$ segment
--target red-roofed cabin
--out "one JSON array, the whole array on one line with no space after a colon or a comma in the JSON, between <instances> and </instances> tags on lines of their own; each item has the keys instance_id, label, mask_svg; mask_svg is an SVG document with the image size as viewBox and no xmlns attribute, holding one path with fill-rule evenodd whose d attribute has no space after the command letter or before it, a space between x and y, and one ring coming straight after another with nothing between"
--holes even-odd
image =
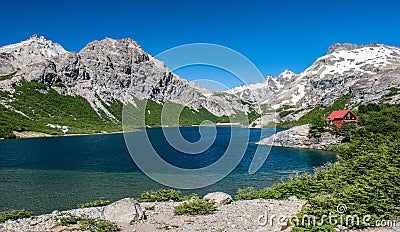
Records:
<instances>
[{"instance_id":1,"label":"red-roofed cabin","mask_svg":"<svg viewBox=\"0 0 400 232\"><path fill-rule=\"evenodd\" d=\"M342 125L342 123L346 123L350 122L354 123L358 123L357 118L357 117L352 111L348 110L336 110L338 111L333 111L325 120L328 124L329 125L335 124L337 127L341 127Z\"/></svg>"}]
</instances>

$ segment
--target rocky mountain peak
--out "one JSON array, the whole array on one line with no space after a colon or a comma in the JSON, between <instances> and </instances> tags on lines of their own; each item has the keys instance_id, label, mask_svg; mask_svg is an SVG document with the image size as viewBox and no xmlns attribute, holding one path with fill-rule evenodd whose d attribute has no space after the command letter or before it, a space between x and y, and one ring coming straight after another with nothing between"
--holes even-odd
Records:
<instances>
[{"instance_id":1,"label":"rocky mountain peak","mask_svg":"<svg viewBox=\"0 0 400 232\"><path fill-rule=\"evenodd\" d=\"M45 39L43 36L32 35L30 38L21 42L0 47L0 74L7 74L24 68L29 65L37 63L50 58L54 58L60 55L68 53L61 45L50 40Z\"/></svg>"},{"instance_id":2,"label":"rocky mountain peak","mask_svg":"<svg viewBox=\"0 0 400 232\"><path fill-rule=\"evenodd\" d=\"M338 51L347 51L355 49L359 47L359 45L348 43L334 43L336 44L332 44L328 49L327 55Z\"/></svg>"},{"instance_id":3,"label":"rocky mountain peak","mask_svg":"<svg viewBox=\"0 0 400 232\"><path fill-rule=\"evenodd\" d=\"M43 83L48 88L52 88L61 94L84 97L97 112L103 111L107 116L114 118L104 105L114 101L119 101L123 103L134 103L134 98L154 100L158 102L169 101L190 107L196 110L203 107L217 116L230 115L238 111L247 112L248 107L240 103L238 99L231 96L224 96L216 95L195 84L183 79L176 75L161 62L147 54L137 42L129 38L116 40L111 38L107 38L89 43L78 53L68 52L58 44L35 35L25 41L0 48L0 75L16 72L12 78L0 82L0 91L13 92L13 86L22 79Z\"/></svg>"},{"instance_id":4,"label":"rocky mountain peak","mask_svg":"<svg viewBox=\"0 0 400 232\"><path fill-rule=\"evenodd\" d=\"M347 94L351 94L353 97L352 101L365 103L378 102L384 95L389 93L391 88L400 89L400 47L377 44L358 45L352 44L334 44L328 50L328 54L318 58L314 63L299 74L286 70L276 77L272 76L267 76L265 80L261 82L235 88L228 91L227 92L246 99L252 100L248 90L249 88L258 94L263 104L271 105L271 108L276 109L289 105L295 109L302 109L311 107L320 104L323 106L331 105L335 100ZM399 97L392 97L390 102L400 102L400 94Z\"/></svg>"},{"instance_id":5,"label":"rocky mountain peak","mask_svg":"<svg viewBox=\"0 0 400 232\"><path fill-rule=\"evenodd\" d=\"M142 49L141 45L137 42L130 38L125 38L117 40L117 39L110 38L106 38L101 40L96 40L89 43L80 51L86 50L105 49L115 49L115 47L127 49L137 49L142 50Z\"/></svg>"},{"instance_id":6,"label":"rocky mountain peak","mask_svg":"<svg viewBox=\"0 0 400 232\"><path fill-rule=\"evenodd\" d=\"M277 79L285 80L289 80L293 78L295 75L296 77L296 73L295 73L291 71L286 69L287 70L285 70L281 73L278 75Z\"/></svg>"},{"instance_id":7,"label":"rocky mountain peak","mask_svg":"<svg viewBox=\"0 0 400 232\"><path fill-rule=\"evenodd\" d=\"M68 52L60 45L50 40L45 39L43 36L38 37L35 33L35 35L30 36L30 38L24 41L14 44L4 46L0 48L0 53L10 54L15 53L22 55L25 53L32 52L28 54L40 55L44 57L52 57L63 54Z\"/></svg>"}]
</instances>

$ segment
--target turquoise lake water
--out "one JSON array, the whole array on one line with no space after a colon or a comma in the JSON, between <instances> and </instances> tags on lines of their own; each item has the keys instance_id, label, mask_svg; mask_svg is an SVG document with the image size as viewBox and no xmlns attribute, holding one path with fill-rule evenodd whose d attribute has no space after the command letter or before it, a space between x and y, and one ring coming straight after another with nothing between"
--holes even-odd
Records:
<instances>
[{"instance_id":1,"label":"turquoise lake water","mask_svg":"<svg viewBox=\"0 0 400 232\"><path fill-rule=\"evenodd\" d=\"M137 197L144 191L168 188L149 178L136 166L126 148L123 134L105 134L97 135L45 138L31 139L17 139L0 141L0 210L9 209L26 209L38 214L73 208L78 204L101 198L116 200L126 197ZM319 151L273 147L265 163L255 174L248 174L249 165L258 146L253 143L260 140L261 131L269 135L275 132L271 129L251 129L246 153L237 167L224 179L212 185L203 188L191 190L182 190L183 193L195 192L199 194L203 194L213 191L222 191L234 195L239 187L253 186L259 189L284 180L294 173L311 173L315 167L319 167L328 162L334 162L336 157L331 153ZM210 148L201 154L193 155L184 154L171 147L165 139L160 128L148 129L147 133L155 149L165 161L180 167L191 168L205 167L219 159L225 151L230 139L229 134L231 129L227 127L218 127L216 139ZM199 127L183 127L179 129L185 138L191 141L195 141L200 138ZM261 146L267 152L269 147Z\"/></svg>"}]
</instances>

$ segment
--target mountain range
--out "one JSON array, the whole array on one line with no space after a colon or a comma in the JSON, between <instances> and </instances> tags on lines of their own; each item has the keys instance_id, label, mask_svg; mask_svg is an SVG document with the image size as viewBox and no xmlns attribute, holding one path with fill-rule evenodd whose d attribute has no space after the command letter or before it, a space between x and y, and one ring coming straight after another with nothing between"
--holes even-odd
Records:
<instances>
[{"instance_id":1,"label":"mountain range","mask_svg":"<svg viewBox=\"0 0 400 232\"><path fill-rule=\"evenodd\" d=\"M317 106L327 107L331 105L337 100L346 95L350 95L351 99L348 103L349 107L357 107L358 104L379 103L384 103L396 104L400 103L400 92L398 91L400 86L400 48L381 44L369 44L360 46L352 44L334 44L328 48L327 54L317 59L314 63L299 74L286 70L277 76L267 76L263 82L238 87L231 89L226 92L237 96L242 99L251 101L255 95L264 104L277 111L287 111L286 117L282 117L276 121L289 120L297 120L306 114Z\"/></svg>"},{"instance_id":2,"label":"mountain range","mask_svg":"<svg viewBox=\"0 0 400 232\"><path fill-rule=\"evenodd\" d=\"M350 44L334 44L328 50L327 54L317 59L314 63L299 74L286 70L277 76L268 76L261 82L238 87L222 92L213 92L177 76L161 61L146 53L138 43L131 39L116 40L109 38L91 42L78 52L68 52L60 45L44 38L34 35L27 40L0 48L0 106L1 110L0 137L12 137L15 131L37 131L56 134L67 133L91 133L105 131L121 131L122 107L127 104L137 105L144 100L148 100L146 115L150 118L146 123L150 126L160 126L159 116L165 103L170 102L183 107L180 120L181 125L198 124L207 119L216 122L229 122L229 118L241 114L248 115L250 126L261 127L273 122L298 120L316 107L327 107L344 96L351 95L347 107L356 107L361 104L385 102L395 104L400 103L400 48L381 44L356 45Z\"/></svg>"}]
</instances>

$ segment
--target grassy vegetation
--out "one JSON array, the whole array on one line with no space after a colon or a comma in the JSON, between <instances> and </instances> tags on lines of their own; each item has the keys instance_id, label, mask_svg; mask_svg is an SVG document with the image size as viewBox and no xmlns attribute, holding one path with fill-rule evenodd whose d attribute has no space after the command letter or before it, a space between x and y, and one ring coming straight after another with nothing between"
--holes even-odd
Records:
<instances>
[{"instance_id":1,"label":"grassy vegetation","mask_svg":"<svg viewBox=\"0 0 400 232\"><path fill-rule=\"evenodd\" d=\"M8 220L15 220L24 218L28 218L32 216L33 214L32 212L28 212L24 210L11 210L13 211L8 211L0 212L0 223L3 223Z\"/></svg>"},{"instance_id":2,"label":"grassy vegetation","mask_svg":"<svg viewBox=\"0 0 400 232\"><path fill-rule=\"evenodd\" d=\"M381 103L388 100L391 100L393 96L394 96L398 93L400 89L395 87L392 87L389 92L389 93L382 97L380 101Z\"/></svg>"},{"instance_id":3,"label":"grassy vegetation","mask_svg":"<svg viewBox=\"0 0 400 232\"><path fill-rule=\"evenodd\" d=\"M22 81L20 85L15 87L16 92L11 97L8 93L2 92L0 94L1 99L14 99L9 104L14 108L23 112L26 116L8 109L0 104L0 137L6 138L13 137L12 131L35 131L55 135L64 134L61 130L45 126L48 124L55 124L69 127L68 133L97 133L103 131L109 132L122 130L121 126L109 120L105 117L101 118L91 107L88 101L82 97L72 96L66 96L58 94L54 89L47 90L44 85L36 82L28 82ZM46 94L41 92L47 91Z\"/></svg>"},{"instance_id":4,"label":"grassy vegetation","mask_svg":"<svg viewBox=\"0 0 400 232\"><path fill-rule=\"evenodd\" d=\"M109 200L100 199L98 200L97 200L90 202L82 204L77 205L78 208L82 208L95 207L105 206L111 203L110 202Z\"/></svg>"},{"instance_id":5,"label":"grassy vegetation","mask_svg":"<svg viewBox=\"0 0 400 232\"><path fill-rule=\"evenodd\" d=\"M59 225L63 225L64 226L73 224L77 224L80 219L80 218L69 213L61 213L61 215L56 218L55 219Z\"/></svg>"},{"instance_id":6,"label":"grassy vegetation","mask_svg":"<svg viewBox=\"0 0 400 232\"><path fill-rule=\"evenodd\" d=\"M143 192L141 195L140 200L142 201L149 202L153 202L157 201L160 202L172 200L175 201L180 201L182 197L181 192L177 190L171 189L162 189L155 191L151 191Z\"/></svg>"},{"instance_id":7,"label":"grassy vegetation","mask_svg":"<svg viewBox=\"0 0 400 232\"><path fill-rule=\"evenodd\" d=\"M17 72L13 72L11 73L6 75L0 76L0 81L11 79Z\"/></svg>"},{"instance_id":8,"label":"grassy vegetation","mask_svg":"<svg viewBox=\"0 0 400 232\"><path fill-rule=\"evenodd\" d=\"M145 207L145 210L154 210L155 208L154 204L153 206L149 206Z\"/></svg>"},{"instance_id":9,"label":"grassy vegetation","mask_svg":"<svg viewBox=\"0 0 400 232\"><path fill-rule=\"evenodd\" d=\"M57 87L61 87L61 88L66 86L61 82L59 82L54 85Z\"/></svg>"},{"instance_id":10,"label":"grassy vegetation","mask_svg":"<svg viewBox=\"0 0 400 232\"><path fill-rule=\"evenodd\" d=\"M339 161L334 164L328 164L324 167L316 169L314 175L304 175L291 178L289 182L275 184L271 187L259 190L253 188L239 189L235 199L251 199L260 198L285 199L294 195L302 199L308 200L308 206L297 215L300 219L303 215L314 215L319 222L324 215L337 213L337 206L344 203L348 209L341 215L345 217L351 215L358 215L362 218L366 214L371 216L369 223L373 224L378 220L395 220L400 217L400 188L398 184L400 180L400 130L399 125L400 105L368 105L359 107L360 126L352 128L349 132L352 136L349 142L330 148L339 154ZM319 226L299 225L293 231L333 231L334 227L325 220L325 224ZM366 227L362 224L354 227Z\"/></svg>"},{"instance_id":11,"label":"grassy vegetation","mask_svg":"<svg viewBox=\"0 0 400 232\"><path fill-rule=\"evenodd\" d=\"M194 199L199 199L200 197L196 194L193 193L189 195L183 196L181 192L179 190L169 189L160 189L156 191L147 191L142 193L140 199L139 198L140 201L149 202L163 202L172 200L175 201L182 201Z\"/></svg>"},{"instance_id":12,"label":"grassy vegetation","mask_svg":"<svg viewBox=\"0 0 400 232\"><path fill-rule=\"evenodd\" d=\"M79 222L79 229L82 230L94 232L111 232L120 231L120 230L117 224L115 223L104 220L98 219L91 219L74 216L72 214L68 213L64 213L59 216L55 219L59 225L67 226L69 225L78 224Z\"/></svg>"},{"instance_id":13,"label":"grassy vegetation","mask_svg":"<svg viewBox=\"0 0 400 232\"><path fill-rule=\"evenodd\" d=\"M161 189L156 191L151 191L145 192L141 194L140 201L151 202L163 202L172 200L175 201L187 201L176 207L174 211L176 215L185 215L183 214L192 215L196 215L213 213L216 209L214 203L201 199L199 195L193 193L189 195L183 196L180 191L172 189ZM146 208L146 210L154 210L154 206L150 206L149 208Z\"/></svg>"},{"instance_id":14,"label":"grassy vegetation","mask_svg":"<svg viewBox=\"0 0 400 232\"><path fill-rule=\"evenodd\" d=\"M120 231L120 230L117 224L113 222L105 221L107 220L93 219L83 219L81 220L80 221L80 226L79 228L83 230L88 230L92 232L111 232Z\"/></svg>"},{"instance_id":15,"label":"grassy vegetation","mask_svg":"<svg viewBox=\"0 0 400 232\"><path fill-rule=\"evenodd\" d=\"M199 199L188 202L185 202L179 205L174 208L174 213L177 215L203 215L210 214L216 211L216 207L214 203L203 199Z\"/></svg>"},{"instance_id":16,"label":"grassy vegetation","mask_svg":"<svg viewBox=\"0 0 400 232\"><path fill-rule=\"evenodd\" d=\"M330 106L323 108L320 106L318 106L313 109L305 115L300 118L299 120L295 121L290 121L282 122L277 125L277 127L284 128L289 128L295 126L307 124L311 123L312 124L316 122L316 121L320 121L323 122L324 117L327 117L332 111L345 109L346 105L347 104L348 104L351 97L351 95L346 95L338 99ZM281 113L285 112L289 112L287 111L282 111Z\"/></svg>"},{"instance_id":17,"label":"grassy vegetation","mask_svg":"<svg viewBox=\"0 0 400 232\"><path fill-rule=\"evenodd\" d=\"M282 118L290 114L296 114L300 112L302 110L287 110L285 111L280 111L279 114L280 118Z\"/></svg>"},{"instance_id":18,"label":"grassy vegetation","mask_svg":"<svg viewBox=\"0 0 400 232\"><path fill-rule=\"evenodd\" d=\"M248 120L248 124L249 124L261 116L260 114L255 111L251 103L243 100L240 100L243 105L247 105L250 110L247 115Z\"/></svg>"},{"instance_id":19,"label":"grassy vegetation","mask_svg":"<svg viewBox=\"0 0 400 232\"><path fill-rule=\"evenodd\" d=\"M82 97L61 95L52 88L47 88L42 83L22 81L15 88L16 92L12 94L0 91L0 100L6 101L13 108L22 112L23 114L19 113L0 105L0 138L14 138L13 131L33 131L45 133L53 135L60 135L64 133L59 129L53 128L45 125L50 124L68 126L68 133L73 134L88 134L93 133L122 131L121 123L122 119L123 103L118 101L108 102L102 102L103 106L111 113L115 116L117 120L109 119L102 110L96 113L87 100ZM167 103L174 109L178 109L170 114L175 115L181 110L179 121L179 125L188 126L199 124L205 120L209 120L213 122L230 122L229 117L225 116L219 117L214 115L204 108L201 108L197 111L187 107L172 103ZM144 108L139 112L145 112L145 124L149 126L156 127L161 126L161 115L163 107L166 103L161 101L160 103L150 100L143 100L135 99L136 103ZM242 113L244 115L235 115L233 120L243 122L247 117ZM257 117L256 113L252 111L248 116L252 119ZM143 127L144 123L139 126Z\"/></svg>"}]
</instances>

